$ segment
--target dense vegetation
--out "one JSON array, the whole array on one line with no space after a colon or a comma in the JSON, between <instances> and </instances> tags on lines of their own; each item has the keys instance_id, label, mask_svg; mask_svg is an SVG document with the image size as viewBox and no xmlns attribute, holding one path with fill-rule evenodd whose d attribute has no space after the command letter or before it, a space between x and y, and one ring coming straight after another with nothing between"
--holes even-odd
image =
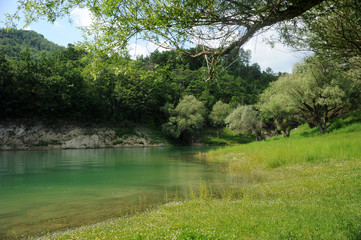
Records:
<instances>
[{"instance_id":1,"label":"dense vegetation","mask_svg":"<svg viewBox=\"0 0 361 240\"><path fill-rule=\"evenodd\" d=\"M75 7L86 8L92 13L92 25L83 32L89 37L81 45L87 52L75 59L60 59L52 62L51 69L57 69L56 64L70 60L74 64L82 64L72 68L67 66L66 80L59 81L65 75L57 70L54 79L42 82L64 83L52 98L43 93L44 84L31 83L24 95L20 111L16 115L50 116L52 111L62 116L70 115L78 118L98 120L104 119L116 121L123 120L152 122L163 126L164 133L175 138L189 138L212 124L218 128L225 124L242 133L253 133L259 139L281 132L288 137L292 128L306 122L312 127L317 126L322 133L326 133L336 117L359 108L360 98L360 18L361 10L360 3L355 0L311 0L229 1L217 0L149 2L105 1L97 4L88 0L58 2L54 0L36 1L29 0L18 3L18 11L8 15L7 27L12 27L21 10L27 24L42 18L52 22L61 17L68 16ZM275 76L270 69L262 73L257 64L249 66L249 53L242 50L242 45L258 32L271 26L276 26L281 41L295 48L315 51L315 55L296 66L292 74ZM24 66L16 67L12 79L16 79L12 90L21 90L21 79L49 79L52 74L45 75L38 65L29 63L25 54L22 61ZM133 38L145 40L169 50L165 52L155 52L149 57L132 60L126 55L129 42ZM190 94L205 106L196 109L191 113L194 117L188 119L183 117L187 104L182 102ZM215 115L221 116L213 106L219 100L235 109L227 118L214 120ZM23 104L30 100L39 106L32 109ZM258 100L258 95L265 90L270 82L274 83ZM12 108L17 100L3 101ZM27 73L21 76L21 69L31 66ZM53 55L44 57L45 63L47 58L57 59ZM49 106L41 108L46 100ZM39 89L29 89L38 84ZM66 104L59 105L59 98ZM11 77L11 73L5 71L4 74ZM4 117L11 112L5 110ZM197 47L186 48L190 44ZM72 73L72 69L77 69L77 73ZM9 69L4 62L4 69Z\"/></svg>"},{"instance_id":2,"label":"dense vegetation","mask_svg":"<svg viewBox=\"0 0 361 240\"><path fill-rule=\"evenodd\" d=\"M321 55L315 55L305 60L305 62L296 65L292 74L286 74L280 77L277 81L272 83L260 97L258 107L264 118L273 118L277 127L286 137L290 135L290 130L299 123L308 123L310 127L318 127L320 131L324 134L333 123L335 118L351 111L359 109L361 88L358 80L349 74L350 72L361 70L357 67L354 67L349 64L340 63L330 60L325 60ZM357 61L361 61L358 57Z\"/></svg>"},{"instance_id":3,"label":"dense vegetation","mask_svg":"<svg viewBox=\"0 0 361 240\"><path fill-rule=\"evenodd\" d=\"M319 54L308 58L302 63L295 66L292 74L274 74L270 68L262 72L257 64L250 65L250 52L241 50L238 54L233 53L224 57L212 81L206 81L208 68L206 58L190 58L175 51L155 52L148 56L132 60L128 55L115 59L103 56L103 60L94 66L93 56L70 45L66 48L47 48L52 52L44 52L41 43L33 58L30 50L40 37L33 32L28 35L21 31L12 30L12 36L27 36L28 40L23 42L24 48L19 57L14 54L7 55L0 53L0 103L2 107L0 111L0 119L15 118L24 118L60 119L80 121L118 123L136 122L161 127L165 135L185 143L193 142L201 132L209 128L220 129L226 126L245 136L249 133L259 140L280 132L286 137L290 136L291 129L306 122L312 127L317 126L322 133L326 133L336 117L359 108L361 87L359 83L360 58L353 57L346 61L327 60ZM18 48L18 42L14 40L14 46ZM4 37L3 42L12 42ZM196 52L197 48L188 50Z\"/></svg>"},{"instance_id":4,"label":"dense vegetation","mask_svg":"<svg viewBox=\"0 0 361 240\"><path fill-rule=\"evenodd\" d=\"M33 45L26 44L30 48L25 48L17 58L15 54L8 54L0 53L1 74L0 103L2 107L0 111L1 119L10 118L27 118L31 117L48 118L57 118L98 122L102 121L115 122L123 121L140 122L157 125L166 124L171 114L171 106L178 107L174 110L182 108L177 106L184 97L191 95L204 105L202 124L192 130L185 127L189 132L209 125L208 115L217 101L221 101L235 107L239 104L252 104L256 102L257 97L270 83L278 78L270 69L262 72L258 64L249 64L250 52L241 51L239 56L230 56L228 60L235 63L224 62L223 71L218 73L214 81L205 82L206 64L205 60L188 58L181 55L174 51L154 52L148 57L142 57L134 61L126 56L114 61L104 56L102 63L94 67L92 56L70 45L66 48L46 53L42 52L39 57L33 57L30 50ZM172 134L168 127L168 135L178 138L182 134ZM39 36L35 37L23 43L36 42ZM127 69L119 74L116 70L121 68ZM185 138L189 138L188 134L183 134ZM41 46L36 55L42 50ZM13 47L19 48L16 43ZM16 35L14 30L11 34ZM33 31L30 36L34 35Z\"/></svg>"},{"instance_id":5,"label":"dense vegetation","mask_svg":"<svg viewBox=\"0 0 361 240\"><path fill-rule=\"evenodd\" d=\"M39 60L42 52L50 53L64 48L56 44L45 39L43 35L39 34L34 31L22 30L15 30L7 31L4 29L0 29L0 52L12 59L16 60L20 57L23 51L29 50L31 55L33 59Z\"/></svg>"}]
</instances>

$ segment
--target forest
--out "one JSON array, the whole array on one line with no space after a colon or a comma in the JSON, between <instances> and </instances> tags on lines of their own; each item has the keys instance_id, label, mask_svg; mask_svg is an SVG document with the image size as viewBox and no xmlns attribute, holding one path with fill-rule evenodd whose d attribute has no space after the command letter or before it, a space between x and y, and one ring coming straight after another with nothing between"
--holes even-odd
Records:
<instances>
[{"instance_id":1,"label":"forest","mask_svg":"<svg viewBox=\"0 0 361 240\"><path fill-rule=\"evenodd\" d=\"M222 63L216 78L211 81L205 81L207 72L206 61L201 59L188 58L174 51L154 52L149 56L140 57L133 61L129 55L123 56L115 61L104 56L102 62L94 69L91 55L69 44L67 48L62 48L44 40L38 33L21 30L14 30L8 33L2 29L2 51L0 55L1 86L0 91L1 119L32 118L46 119L59 118L72 121L105 122L111 123L127 121L156 126L163 125L164 132L171 137L179 138L182 132L198 130L206 126L211 127L215 125L222 127L224 119L219 119L214 122L208 117L216 103L225 103L230 110L240 105L246 105L255 104L259 94L263 92L270 83L275 81L281 73L273 73L270 68L263 72L258 64L250 64L251 51L241 51L237 54L232 54ZM186 109L193 105L188 99L193 95L193 101L199 102L198 108L188 111L192 114L200 111L201 122L193 123L183 129L177 127L178 122L172 122L182 99ZM13 51L12 48L21 49L20 53ZM126 68L126 71L116 72L120 68Z\"/></svg>"}]
</instances>

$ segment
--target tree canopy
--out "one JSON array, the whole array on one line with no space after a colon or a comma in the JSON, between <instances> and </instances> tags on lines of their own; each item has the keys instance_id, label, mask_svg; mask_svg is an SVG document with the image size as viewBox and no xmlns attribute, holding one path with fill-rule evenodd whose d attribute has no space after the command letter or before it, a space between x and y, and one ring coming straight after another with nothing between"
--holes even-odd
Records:
<instances>
[{"instance_id":1,"label":"tree canopy","mask_svg":"<svg viewBox=\"0 0 361 240\"><path fill-rule=\"evenodd\" d=\"M246 134L247 133L253 133L259 140L261 137L261 127L262 129L260 118L259 120L258 112L252 108L254 107L250 105L246 105L244 106L238 106L230 115L229 114L225 120L225 122L230 129L237 131L237 132Z\"/></svg>"},{"instance_id":2,"label":"tree canopy","mask_svg":"<svg viewBox=\"0 0 361 240\"><path fill-rule=\"evenodd\" d=\"M327 132L327 130L332 124L335 118L350 110L353 106L356 109L357 105L352 103L359 103L360 97L360 89L356 81L349 77L347 72L340 70L335 61L326 60L316 55L309 58L304 62L295 66L292 74L286 74L280 77L277 81L272 83L260 97L259 108L264 113L269 114L273 117L278 128L288 137L289 133L295 118L301 119L312 127L318 127L323 134Z\"/></svg>"},{"instance_id":3,"label":"tree canopy","mask_svg":"<svg viewBox=\"0 0 361 240\"><path fill-rule=\"evenodd\" d=\"M19 15L20 10L24 12L26 24L28 24L39 19L45 19L53 23L57 18L70 14L71 10L77 7L89 9L92 14L93 22L91 26L83 29L88 33L88 41L84 44L89 50L104 54L104 52L111 53L118 53L126 50L130 39L135 38L146 40L167 49L173 49L192 57L205 56L208 63L210 78L214 72L214 65L218 63L220 56L232 53L237 53L241 46L245 43L256 33L279 22L289 20L301 15L324 1L325 0L279 0L257 1L240 0L236 1L212 0L170 0L160 1L138 0L134 1L122 0L113 1L105 0L66 0L62 1L54 0L39 1L35 0L18 1L18 12L8 15L10 26ZM206 46L195 52L189 52L187 44Z\"/></svg>"},{"instance_id":4,"label":"tree canopy","mask_svg":"<svg viewBox=\"0 0 361 240\"><path fill-rule=\"evenodd\" d=\"M262 113L262 117L267 120L274 120L277 130L281 132L285 137L289 137L291 130L295 126L297 115L297 110L289 94L290 88L293 88L293 79L292 75L285 75L280 77L277 81L271 83L269 87L259 96L259 100L257 106L258 110Z\"/></svg>"},{"instance_id":5,"label":"tree canopy","mask_svg":"<svg viewBox=\"0 0 361 240\"><path fill-rule=\"evenodd\" d=\"M357 0L327 0L292 21L285 22L280 28L281 35L283 42L297 49L307 50L311 50L321 55L340 61L347 62L347 59L361 55L361 3Z\"/></svg>"},{"instance_id":6,"label":"tree canopy","mask_svg":"<svg viewBox=\"0 0 361 240\"><path fill-rule=\"evenodd\" d=\"M223 103L222 101L217 101L213 106L212 111L209 116L209 117L212 122L214 126L219 127L223 127L225 124L225 120L228 115L232 112L232 108L228 105L230 104Z\"/></svg>"},{"instance_id":7,"label":"tree canopy","mask_svg":"<svg viewBox=\"0 0 361 240\"><path fill-rule=\"evenodd\" d=\"M206 114L207 113L203 103L198 100L192 95L188 95L183 98L175 108L168 106L166 110L167 110L170 116L169 121L162 126L165 134L174 138L180 138L185 141L191 141L197 130L201 129L204 125Z\"/></svg>"},{"instance_id":8,"label":"tree canopy","mask_svg":"<svg viewBox=\"0 0 361 240\"><path fill-rule=\"evenodd\" d=\"M215 102L221 101L234 107L240 104L255 104L258 94L264 90L269 84L277 79L277 75L270 71L261 71L258 64L249 65L250 52L246 51L240 51L241 58L233 56L221 62L222 71L217 72L217 78L210 82L204 82L207 62L202 58L190 58L172 50L162 52L156 51L147 57L143 57L133 60L128 57L124 57L114 61L105 55L94 70L93 63L93 55L70 45L66 48L60 48L55 51L42 52L43 48L33 52L31 46L32 39L44 39L41 35L31 31L29 35L35 38L20 38L16 41L6 41L9 51L0 54L0 110L0 119L11 118L30 118L34 117L49 118L55 118L100 121L127 121L136 122L140 121L161 124L168 121L168 117L162 112L161 107L167 104L177 105L184 96L193 95L206 106L207 111L211 111ZM21 36L27 31L13 30L11 36ZM23 45L23 50L19 54L13 49ZM223 67L229 65L228 61L235 62L232 66L227 68ZM117 71L124 67L127 71ZM195 48L186 50L196 52ZM97 74L93 75L95 69Z\"/></svg>"},{"instance_id":9,"label":"tree canopy","mask_svg":"<svg viewBox=\"0 0 361 240\"><path fill-rule=\"evenodd\" d=\"M19 58L23 50L29 49L31 55L34 59L39 60L42 53L51 53L64 48L56 44L45 39L44 36L33 31L21 30L13 30L7 31L4 29L0 29L0 51L5 55L10 58L14 59Z\"/></svg>"}]
</instances>

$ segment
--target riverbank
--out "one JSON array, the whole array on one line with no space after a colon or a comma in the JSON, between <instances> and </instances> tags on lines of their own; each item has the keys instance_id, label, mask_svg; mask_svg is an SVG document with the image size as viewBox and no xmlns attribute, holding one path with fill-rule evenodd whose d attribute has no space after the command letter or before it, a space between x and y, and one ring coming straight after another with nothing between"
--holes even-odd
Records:
<instances>
[{"instance_id":1,"label":"riverbank","mask_svg":"<svg viewBox=\"0 0 361 240\"><path fill-rule=\"evenodd\" d=\"M226 128L220 129L207 129L195 136L192 143L176 142L178 141L169 139L158 129L152 128L142 125L137 125L133 123L115 125L113 124L99 124L89 123L69 122L58 120L55 122L44 122L32 119L26 121L16 120L0 122L0 151L13 150L38 150L61 149L78 149L101 148L141 147L154 147L176 145L191 145L195 146L204 145L233 145L252 142L255 138L251 135L243 136L234 131Z\"/></svg>"},{"instance_id":2,"label":"riverbank","mask_svg":"<svg viewBox=\"0 0 361 240\"><path fill-rule=\"evenodd\" d=\"M129 147L152 146L165 146L169 144L166 138L161 135L158 131L142 126L135 126L129 127L88 124L88 125L76 123L61 122L53 123L44 123L40 121L4 121L0 123L0 150L27 150L50 149L73 149L96 148L110 148Z\"/></svg>"},{"instance_id":3,"label":"riverbank","mask_svg":"<svg viewBox=\"0 0 361 240\"><path fill-rule=\"evenodd\" d=\"M198 190L188 194L188 201L167 204L158 208L133 217L114 220L94 226L84 227L54 235L45 236L45 239L88 239L92 238L107 239L288 239L359 239L361 235L361 168L361 123L346 119L335 126L332 133L321 136L313 130L303 126L293 133L290 139L277 138L262 142L256 142L245 145L222 148L199 156L205 161L222 163L223 168L235 180L229 188L216 191L206 185Z\"/></svg>"}]
</instances>

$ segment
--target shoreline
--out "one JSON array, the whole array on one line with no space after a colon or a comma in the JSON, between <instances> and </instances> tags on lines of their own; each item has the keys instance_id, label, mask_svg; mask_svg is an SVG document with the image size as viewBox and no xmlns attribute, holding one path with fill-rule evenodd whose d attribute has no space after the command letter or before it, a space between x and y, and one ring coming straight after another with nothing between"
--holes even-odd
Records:
<instances>
[{"instance_id":1,"label":"shoreline","mask_svg":"<svg viewBox=\"0 0 361 240\"><path fill-rule=\"evenodd\" d=\"M40 121L30 124L17 121L0 123L0 151L35 150L82 149L112 148L133 147L158 147L171 145L165 137L157 130L148 128L140 125L132 127L120 127L107 125L89 126L83 126L79 124L44 124Z\"/></svg>"},{"instance_id":2,"label":"shoreline","mask_svg":"<svg viewBox=\"0 0 361 240\"><path fill-rule=\"evenodd\" d=\"M119 218L88 226L84 226L66 231L42 236L42 239L86 239L90 238L119 239L237 239L245 238L250 239L276 239L285 238L306 239L310 237L318 239L331 239L335 237L347 239L357 239L360 235L360 213L354 210L360 208L360 170L361 164L359 151L360 137L360 132L354 132L325 135L308 138L298 138L282 139L277 141L259 142L211 151L206 154L210 163L222 162L228 165L226 169L232 175L244 174L242 170L247 167L251 173L248 184L222 189L220 195L214 195L215 191L206 187L195 191L195 197L190 192L188 198L180 204L162 204L159 208L141 213L129 218ZM257 176L262 176L262 180L255 183Z\"/></svg>"}]
</instances>

